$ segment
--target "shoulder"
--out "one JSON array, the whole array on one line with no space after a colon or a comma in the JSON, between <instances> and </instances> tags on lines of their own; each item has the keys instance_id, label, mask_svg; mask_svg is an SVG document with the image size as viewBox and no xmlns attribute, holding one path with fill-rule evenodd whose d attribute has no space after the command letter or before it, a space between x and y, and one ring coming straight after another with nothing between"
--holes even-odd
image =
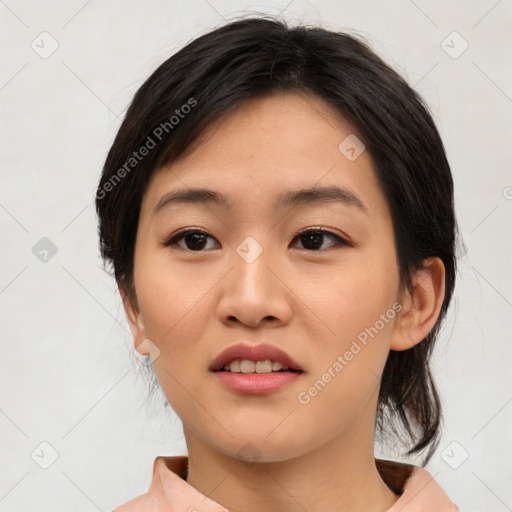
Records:
<instances>
[{"instance_id":1,"label":"shoulder","mask_svg":"<svg viewBox=\"0 0 512 512\"><path fill-rule=\"evenodd\" d=\"M154 510L150 497L145 493L127 502L112 510L111 512L150 512Z\"/></svg>"},{"instance_id":2,"label":"shoulder","mask_svg":"<svg viewBox=\"0 0 512 512\"><path fill-rule=\"evenodd\" d=\"M408 506L413 510L422 510L420 507L424 506L426 511L432 508L439 512L456 512L460 509L451 501L446 493L427 470L415 466L405 485L404 492L402 496L404 507ZM408 511L410 509L405 507L402 512Z\"/></svg>"},{"instance_id":3,"label":"shoulder","mask_svg":"<svg viewBox=\"0 0 512 512\"><path fill-rule=\"evenodd\" d=\"M383 479L394 492L400 495L398 500L388 512L429 512L434 509L437 512L457 512L459 509L449 498L445 492L428 471L421 467L391 461L377 460L377 467Z\"/></svg>"},{"instance_id":4,"label":"shoulder","mask_svg":"<svg viewBox=\"0 0 512 512\"><path fill-rule=\"evenodd\" d=\"M188 471L188 457L184 456L157 456L154 460L153 465L153 469L150 487L147 492L128 501L111 511L112 512L157 512L174 510L176 506L180 504L180 500L185 499L189 496L192 487L184 480Z\"/></svg>"},{"instance_id":5,"label":"shoulder","mask_svg":"<svg viewBox=\"0 0 512 512\"><path fill-rule=\"evenodd\" d=\"M152 473L151 484L148 491L122 504L110 512L154 512L158 510L155 495L156 497L155 489L160 483L160 474L162 470L162 467L165 462L166 458L158 455L154 460ZM181 460L181 457L170 457L169 460Z\"/></svg>"}]
</instances>

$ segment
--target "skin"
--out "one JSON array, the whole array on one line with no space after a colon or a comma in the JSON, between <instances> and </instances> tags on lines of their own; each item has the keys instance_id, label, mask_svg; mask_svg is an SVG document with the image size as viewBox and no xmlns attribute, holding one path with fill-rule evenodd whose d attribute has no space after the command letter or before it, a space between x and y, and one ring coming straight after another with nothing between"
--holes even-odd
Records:
<instances>
[{"instance_id":1,"label":"skin","mask_svg":"<svg viewBox=\"0 0 512 512\"><path fill-rule=\"evenodd\" d=\"M166 398L183 422L189 457L189 484L234 512L270 510L321 512L326 510L378 512L387 510L398 498L382 480L376 468L373 449L375 413L381 376L389 350L404 350L421 341L436 323L444 294L444 268L440 258L429 258L413 278L415 292L411 294L400 287L391 214L375 175L368 150L351 162L337 147L354 130L320 98L300 93L276 93L261 99L250 100L209 127L193 150L154 174L143 198L135 250L134 273L136 301L119 287L136 348L141 354L158 347L154 368ZM295 382L271 394L250 396L227 390L207 367L222 350L240 342L273 344L285 351L306 370ZM367 211L341 202L321 202L273 211L274 197L285 190L332 184L348 189L365 204ZM371 326L397 302L402 308L306 406L298 402L298 392L306 391L350 346L362 331ZM160 199L170 191L196 186L211 188L231 198L233 211L211 204L180 204L162 208L155 216L151 213ZM174 232L191 226L209 234L199 252L190 249L183 238L174 246L162 245ZM326 234L320 249L311 249L307 239L296 236L300 230L321 227L350 241L350 245L337 245L337 240ZM264 250L253 263L246 262L235 250L247 236L253 237ZM242 449L257 452L258 462L249 465L238 452Z\"/></svg>"}]
</instances>

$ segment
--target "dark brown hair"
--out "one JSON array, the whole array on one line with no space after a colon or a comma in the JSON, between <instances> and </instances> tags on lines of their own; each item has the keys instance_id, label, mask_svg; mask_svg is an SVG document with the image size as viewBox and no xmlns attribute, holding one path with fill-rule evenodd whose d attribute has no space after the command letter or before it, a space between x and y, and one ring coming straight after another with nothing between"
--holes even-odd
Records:
<instances>
[{"instance_id":1,"label":"dark brown hair","mask_svg":"<svg viewBox=\"0 0 512 512\"><path fill-rule=\"evenodd\" d=\"M441 417L440 401L430 371L429 358L453 292L456 269L455 246L457 228L454 210L452 177L442 141L428 108L419 95L359 37L304 25L289 27L283 20L267 17L251 18L231 22L195 39L159 66L137 91L107 157L96 195L101 253L105 261L112 263L117 281L137 304L133 281L134 250L141 202L149 180L155 171L190 150L208 125L248 99L268 95L275 91L300 91L319 96L351 124L371 155L379 182L392 213L401 284L411 290L411 273L421 267L424 258L438 256L445 265L445 297L435 326L423 341L406 351L390 351L381 382L376 424L381 432L391 428L395 434L405 433L411 444L409 454L426 451L425 462L430 458L438 442Z\"/></svg>"}]
</instances>

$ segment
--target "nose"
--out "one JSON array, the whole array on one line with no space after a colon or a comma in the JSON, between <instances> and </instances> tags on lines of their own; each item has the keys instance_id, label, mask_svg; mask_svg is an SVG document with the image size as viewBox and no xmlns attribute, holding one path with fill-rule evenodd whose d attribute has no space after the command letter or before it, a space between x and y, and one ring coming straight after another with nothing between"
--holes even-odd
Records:
<instances>
[{"instance_id":1,"label":"nose","mask_svg":"<svg viewBox=\"0 0 512 512\"><path fill-rule=\"evenodd\" d=\"M248 236L248 241L239 245L232 255L230 262L231 270L222 281L221 290L221 295L218 305L218 311L219 317L223 323L231 325L238 322L252 328L260 327L265 325L272 326L284 325L290 321L293 311L292 304L293 294L288 287L282 266L278 265L277 257L272 257L271 251L263 250L262 246Z\"/></svg>"}]
</instances>

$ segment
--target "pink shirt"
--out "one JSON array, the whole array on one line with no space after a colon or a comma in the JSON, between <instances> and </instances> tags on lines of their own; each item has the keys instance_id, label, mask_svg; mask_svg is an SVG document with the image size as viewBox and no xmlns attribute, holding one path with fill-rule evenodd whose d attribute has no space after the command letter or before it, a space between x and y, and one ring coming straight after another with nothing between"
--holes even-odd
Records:
<instances>
[{"instance_id":1,"label":"pink shirt","mask_svg":"<svg viewBox=\"0 0 512 512\"><path fill-rule=\"evenodd\" d=\"M113 512L230 512L226 508L208 498L193 487L185 479L188 472L188 456L158 456L154 461L152 481L149 490L145 493L116 508ZM389 461L377 460L377 466L384 480L400 497L387 512L455 512L459 510L427 471L422 468Z\"/></svg>"}]
</instances>

